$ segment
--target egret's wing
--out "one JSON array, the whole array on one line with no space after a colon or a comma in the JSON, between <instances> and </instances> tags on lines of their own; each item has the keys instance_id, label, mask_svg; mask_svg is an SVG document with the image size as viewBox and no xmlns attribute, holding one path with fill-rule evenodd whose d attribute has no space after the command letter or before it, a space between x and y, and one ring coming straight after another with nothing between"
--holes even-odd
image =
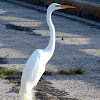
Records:
<instances>
[{"instance_id":1,"label":"egret's wing","mask_svg":"<svg viewBox=\"0 0 100 100\"><path fill-rule=\"evenodd\" d=\"M21 83L23 84L27 83L25 84L30 83L31 83L33 87L34 86L35 86L41 77L45 69L45 65L42 63L41 54L39 50L38 50L34 52L30 57L27 62L23 71Z\"/></svg>"}]
</instances>

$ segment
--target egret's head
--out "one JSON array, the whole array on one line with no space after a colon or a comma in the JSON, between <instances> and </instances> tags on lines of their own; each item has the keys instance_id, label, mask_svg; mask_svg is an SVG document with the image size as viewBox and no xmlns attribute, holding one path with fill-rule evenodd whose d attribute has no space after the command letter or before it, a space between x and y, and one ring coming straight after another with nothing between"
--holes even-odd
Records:
<instances>
[{"instance_id":1,"label":"egret's head","mask_svg":"<svg viewBox=\"0 0 100 100\"><path fill-rule=\"evenodd\" d=\"M55 3L52 3L48 8L53 11L55 10L68 8L77 8L72 6L67 5L63 5Z\"/></svg>"}]
</instances>

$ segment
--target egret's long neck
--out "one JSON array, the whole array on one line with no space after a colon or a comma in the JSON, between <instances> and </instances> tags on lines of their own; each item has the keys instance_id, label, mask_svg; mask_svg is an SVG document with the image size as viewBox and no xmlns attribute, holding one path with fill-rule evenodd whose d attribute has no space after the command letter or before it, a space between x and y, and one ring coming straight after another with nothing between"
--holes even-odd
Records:
<instances>
[{"instance_id":1,"label":"egret's long neck","mask_svg":"<svg viewBox=\"0 0 100 100\"><path fill-rule=\"evenodd\" d=\"M49 27L50 33L50 40L48 45L46 49L45 49L48 53L49 51L49 55L52 56L54 52L55 46L55 28L52 22L51 16L52 14L52 10L51 12L48 8L47 13L47 23Z\"/></svg>"}]
</instances>

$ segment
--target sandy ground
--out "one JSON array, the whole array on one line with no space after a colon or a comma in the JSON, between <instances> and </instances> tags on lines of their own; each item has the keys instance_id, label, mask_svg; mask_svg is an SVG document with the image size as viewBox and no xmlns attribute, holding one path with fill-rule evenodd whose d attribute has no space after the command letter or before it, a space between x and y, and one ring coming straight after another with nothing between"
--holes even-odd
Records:
<instances>
[{"instance_id":1,"label":"sandy ground","mask_svg":"<svg viewBox=\"0 0 100 100\"><path fill-rule=\"evenodd\" d=\"M66 95L66 97L76 98L79 100L100 100L100 42L100 26L98 26L94 24L89 24L93 22L91 21L81 21L79 17L79 21L74 19L74 16L68 17L69 15L60 12L52 15L53 22L56 28L56 46L55 51L53 56L46 66L46 70L52 71L54 72L60 69L66 69L78 67L82 66L85 70L86 70L85 75L75 75L61 76L57 75L53 76L46 76L43 78L52 83L54 84L50 84L57 89L62 90L68 93L70 95ZM19 70L23 71L22 70L28 58L35 49L40 48L44 48L47 46L49 39L49 35L48 26L45 19L46 15L46 9L41 7L34 6L29 8L27 5L27 7L19 5L14 4L10 2L4 1L6 0L1 0L0 3L0 58L6 58L7 62L7 64L0 64L0 66ZM0 79L0 100L18 100L18 93L16 92L12 93L10 91L14 85L3 79ZM62 35L64 39L63 41L62 39Z\"/></svg>"},{"instance_id":2,"label":"sandy ground","mask_svg":"<svg viewBox=\"0 0 100 100\"><path fill-rule=\"evenodd\" d=\"M95 0L81 0L84 1L89 2L97 4L100 4L100 1L98 0L93 1Z\"/></svg>"}]
</instances>

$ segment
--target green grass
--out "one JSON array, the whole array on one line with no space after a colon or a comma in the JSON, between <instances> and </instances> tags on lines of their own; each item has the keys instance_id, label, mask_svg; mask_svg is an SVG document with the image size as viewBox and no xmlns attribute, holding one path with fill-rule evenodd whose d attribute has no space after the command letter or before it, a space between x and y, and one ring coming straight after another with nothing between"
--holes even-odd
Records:
<instances>
[{"instance_id":1,"label":"green grass","mask_svg":"<svg viewBox=\"0 0 100 100\"><path fill-rule=\"evenodd\" d=\"M47 95L47 92L45 92L43 93Z\"/></svg>"},{"instance_id":2,"label":"green grass","mask_svg":"<svg viewBox=\"0 0 100 100\"><path fill-rule=\"evenodd\" d=\"M0 78L4 78L4 74L0 74Z\"/></svg>"},{"instance_id":3,"label":"green grass","mask_svg":"<svg viewBox=\"0 0 100 100\"><path fill-rule=\"evenodd\" d=\"M44 93L48 98L49 99L51 100L55 98L56 97L52 95L47 93L48 92L44 92Z\"/></svg>"},{"instance_id":4,"label":"green grass","mask_svg":"<svg viewBox=\"0 0 100 100\"><path fill-rule=\"evenodd\" d=\"M58 73L61 74L66 75L67 73L67 71L63 69L61 69L61 71L60 69Z\"/></svg>"},{"instance_id":5,"label":"green grass","mask_svg":"<svg viewBox=\"0 0 100 100\"><path fill-rule=\"evenodd\" d=\"M63 69L62 69L57 73L64 75L71 75L80 74L84 74L85 70L84 72L84 69L81 67L78 68L70 69L67 71Z\"/></svg>"},{"instance_id":6,"label":"green grass","mask_svg":"<svg viewBox=\"0 0 100 100\"><path fill-rule=\"evenodd\" d=\"M77 68L74 69L75 74L84 74L85 72L85 70L81 67Z\"/></svg>"},{"instance_id":7,"label":"green grass","mask_svg":"<svg viewBox=\"0 0 100 100\"><path fill-rule=\"evenodd\" d=\"M5 68L0 68L0 78L4 78L4 79L8 77L8 76L13 79L9 79L8 79L10 83L17 83L18 79L15 78L14 80L13 78L14 74L16 76L17 75L21 77L22 73L22 72L14 70L12 70Z\"/></svg>"},{"instance_id":8,"label":"green grass","mask_svg":"<svg viewBox=\"0 0 100 100\"><path fill-rule=\"evenodd\" d=\"M49 96L50 99L54 99L56 97L53 96Z\"/></svg>"},{"instance_id":9,"label":"green grass","mask_svg":"<svg viewBox=\"0 0 100 100\"><path fill-rule=\"evenodd\" d=\"M17 83L17 81L15 80L10 80L10 83Z\"/></svg>"},{"instance_id":10,"label":"green grass","mask_svg":"<svg viewBox=\"0 0 100 100\"><path fill-rule=\"evenodd\" d=\"M0 68L0 75L21 75L23 73L18 71L12 70L10 70L6 68L2 68L1 70Z\"/></svg>"},{"instance_id":11,"label":"green grass","mask_svg":"<svg viewBox=\"0 0 100 100\"><path fill-rule=\"evenodd\" d=\"M53 72L45 71L43 75L51 75L52 73Z\"/></svg>"},{"instance_id":12,"label":"green grass","mask_svg":"<svg viewBox=\"0 0 100 100\"><path fill-rule=\"evenodd\" d=\"M0 72L0 74L9 75L13 74L15 72L10 70L9 70L5 68L6 69L1 69Z\"/></svg>"},{"instance_id":13,"label":"green grass","mask_svg":"<svg viewBox=\"0 0 100 100\"><path fill-rule=\"evenodd\" d=\"M67 71L63 69L59 70L58 73L58 74L67 75L73 75L80 74L84 74L85 70L81 67L77 67L73 69L70 69ZM46 71L45 71L43 75L52 75L52 72Z\"/></svg>"}]
</instances>

